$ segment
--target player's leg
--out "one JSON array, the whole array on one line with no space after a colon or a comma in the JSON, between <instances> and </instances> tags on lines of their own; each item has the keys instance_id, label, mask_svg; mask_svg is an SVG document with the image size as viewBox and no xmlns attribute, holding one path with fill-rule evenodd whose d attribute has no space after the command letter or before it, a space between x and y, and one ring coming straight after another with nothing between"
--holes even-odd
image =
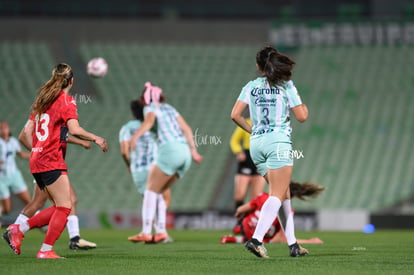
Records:
<instances>
[{"instance_id":1,"label":"player's leg","mask_svg":"<svg viewBox=\"0 0 414 275\"><path fill-rule=\"evenodd\" d=\"M290 182L290 178L292 171L292 166L285 166L280 168L274 169L268 169L268 174L267 172L266 178L269 183L269 197L263 205L260 213L258 222L255 231L251 240L246 243L246 248L255 255L259 257L268 257L267 252L263 245L262 246L264 236L269 229L273 222L276 218L279 210L281 206L281 202L284 198L288 187Z\"/></svg>"},{"instance_id":2,"label":"player's leg","mask_svg":"<svg viewBox=\"0 0 414 275\"><path fill-rule=\"evenodd\" d=\"M286 198L283 202L282 204L285 217L286 221L285 229L285 233L288 245L292 245L292 244L296 243L295 231L294 228L293 215L293 211L291 205L290 192L290 191L289 187L286 193Z\"/></svg>"},{"instance_id":3,"label":"player's leg","mask_svg":"<svg viewBox=\"0 0 414 275\"><path fill-rule=\"evenodd\" d=\"M154 219L156 209L156 205L158 194L161 194L173 184L177 178L177 175L168 175L161 170L157 165L153 165L150 171L148 179L147 188L144 193L143 210L142 217L143 215L143 234L150 234L151 232L152 223Z\"/></svg>"},{"instance_id":4,"label":"player's leg","mask_svg":"<svg viewBox=\"0 0 414 275\"><path fill-rule=\"evenodd\" d=\"M30 194L28 190L26 188L26 190L16 194L17 197L26 205L30 202L31 198L30 200Z\"/></svg>"},{"instance_id":5,"label":"player's leg","mask_svg":"<svg viewBox=\"0 0 414 275\"><path fill-rule=\"evenodd\" d=\"M148 177L146 189L144 193L144 196L142 208L142 219L143 223L142 228L142 232L135 236L129 237L128 239L133 242L151 242L153 239L151 233L157 207L157 201L158 195L162 193L170 181L172 179L176 177L175 175L166 175L155 163L151 168Z\"/></svg>"},{"instance_id":6,"label":"player's leg","mask_svg":"<svg viewBox=\"0 0 414 275\"><path fill-rule=\"evenodd\" d=\"M34 186L33 195L31 200L25 206L21 212L18 216L14 224L17 224L21 225L34 215L37 211L43 207L48 197L47 193L39 188L39 187L35 182Z\"/></svg>"},{"instance_id":7,"label":"player's leg","mask_svg":"<svg viewBox=\"0 0 414 275\"><path fill-rule=\"evenodd\" d=\"M15 194L26 206L30 201L30 194L28 190L27 186L20 171L18 170L13 174L12 179L11 185L10 187L14 195Z\"/></svg>"},{"instance_id":8,"label":"player's leg","mask_svg":"<svg viewBox=\"0 0 414 275\"><path fill-rule=\"evenodd\" d=\"M244 200L247 192L250 180L250 176L248 175L240 174L236 174L235 177L234 189L234 193L235 209L244 204Z\"/></svg>"},{"instance_id":9,"label":"player's leg","mask_svg":"<svg viewBox=\"0 0 414 275\"><path fill-rule=\"evenodd\" d=\"M71 187L68 175L63 172L57 179L56 181L51 184L46 186L46 190L49 194L52 199L55 206L53 213L50 218L48 230L45 237L44 241L37 256L39 258L53 258L58 257L52 249L56 241L60 236L67 222L67 219L71 211L72 206L71 193L70 189ZM28 220L28 223L31 224L31 220L35 218L38 215ZM37 214L39 215L48 209L46 209Z\"/></svg>"},{"instance_id":10,"label":"player's leg","mask_svg":"<svg viewBox=\"0 0 414 275\"><path fill-rule=\"evenodd\" d=\"M168 207L171 197L171 192L170 187L161 194L157 194L157 207L156 216L155 229L156 233L154 236L154 242L159 243L157 242L162 242L168 239L169 237L166 229L167 211Z\"/></svg>"},{"instance_id":11,"label":"player's leg","mask_svg":"<svg viewBox=\"0 0 414 275\"><path fill-rule=\"evenodd\" d=\"M1 203L2 213L0 214L8 214L11 210L11 201L10 197L6 197L6 198L1 199Z\"/></svg>"},{"instance_id":12,"label":"player's leg","mask_svg":"<svg viewBox=\"0 0 414 275\"><path fill-rule=\"evenodd\" d=\"M83 239L80 236L79 221L76 210L76 206L78 201L78 198L76 193L72 185L70 185L71 198L72 202L72 207L71 212L68 217L66 226L69 236L70 241L69 242L69 248L73 250L79 249L83 249L85 250L89 249L96 248L97 244Z\"/></svg>"},{"instance_id":13,"label":"player's leg","mask_svg":"<svg viewBox=\"0 0 414 275\"><path fill-rule=\"evenodd\" d=\"M260 214L259 219L253 238L261 242L263 241L263 237L269 229L273 222L276 218L278 214L279 209L281 206L281 201L283 201L285 197L286 191L289 185L292 172L292 166L286 166L276 169L269 169L266 177L269 183L269 197L266 201L262 207Z\"/></svg>"},{"instance_id":14,"label":"player's leg","mask_svg":"<svg viewBox=\"0 0 414 275\"><path fill-rule=\"evenodd\" d=\"M264 177L260 175L252 175L250 178L250 186L251 184L250 193L250 200L252 200L256 198L257 196L263 192L266 182Z\"/></svg>"},{"instance_id":15,"label":"player's leg","mask_svg":"<svg viewBox=\"0 0 414 275\"><path fill-rule=\"evenodd\" d=\"M0 215L9 213L11 209L10 190L9 185L10 187L10 180L6 177L2 177L4 176L0 177L0 196L1 204L0 209L1 207Z\"/></svg>"},{"instance_id":16,"label":"player's leg","mask_svg":"<svg viewBox=\"0 0 414 275\"><path fill-rule=\"evenodd\" d=\"M32 228L35 227L41 227L48 224L55 210L54 205L40 212L32 218L28 219L24 214L18 218L19 223L14 224L10 225L7 229L3 234L3 238L8 244L15 254L20 254L20 247L22 242L24 238L24 234ZM39 191L45 187L43 179L44 174L43 173L39 174L34 174L34 178L38 177L37 184L41 188L35 189L33 203L34 204L29 204L25 207L27 216L33 216L34 212L37 211L35 204L41 200L43 191ZM53 173L47 173L48 176L53 175Z\"/></svg>"}]
</instances>

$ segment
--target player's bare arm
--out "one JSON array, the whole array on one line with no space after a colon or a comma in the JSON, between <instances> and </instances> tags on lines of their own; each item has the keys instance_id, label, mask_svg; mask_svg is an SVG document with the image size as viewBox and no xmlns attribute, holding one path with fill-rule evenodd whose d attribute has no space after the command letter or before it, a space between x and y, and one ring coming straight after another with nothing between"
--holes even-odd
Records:
<instances>
[{"instance_id":1,"label":"player's bare arm","mask_svg":"<svg viewBox=\"0 0 414 275\"><path fill-rule=\"evenodd\" d=\"M252 131L252 127L247 123L247 121L245 117L243 117L243 113L248 106L247 104L243 102L238 100L235 104L232 110L231 114L231 118L236 124L249 133L253 132Z\"/></svg>"}]
</instances>

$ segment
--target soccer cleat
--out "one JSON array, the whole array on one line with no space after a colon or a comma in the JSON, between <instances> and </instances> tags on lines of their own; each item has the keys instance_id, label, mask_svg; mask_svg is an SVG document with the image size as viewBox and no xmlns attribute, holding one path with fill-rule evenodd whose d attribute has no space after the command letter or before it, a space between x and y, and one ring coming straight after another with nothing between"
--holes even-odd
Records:
<instances>
[{"instance_id":1,"label":"soccer cleat","mask_svg":"<svg viewBox=\"0 0 414 275\"><path fill-rule=\"evenodd\" d=\"M252 253L258 257L267 258L269 258L268 254L267 256L267 251L263 244L259 242L259 241L255 239L250 239L252 240L248 240L245 244L245 248Z\"/></svg>"},{"instance_id":2,"label":"soccer cleat","mask_svg":"<svg viewBox=\"0 0 414 275\"><path fill-rule=\"evenodd\" d=\"M236 243L237 241L235 236L229 235L225 235L227 236L222 236L220 240L221 245L222 244L231 243Z\"/></svg>"},{"instance_id":3,"label":"soccer cleat","mask_svg":"<svg viewBox=\"0 0 414 275\"><path fill-rule=\"evenodd\" d=\"M169 234L168 236L167 234L167 238L162 241L162 243L170 243L174 242L174 241Z\"/></svg>"},{"instance_id":4,"label":"soccer cleat","mask_svg":"<svg viewBox=\"0 0 414 275\"><path fill-rule=\"evenodd\" d=\"M73 238L72 238L69 243L69 248L73 250L81 249L85 250L92 249L97 247L96 243L90 242L80 238L81 237L77 236Z\"/></svg>"},{"instance_id":5,"label":"soccer cleat","mask_svg":"<svg viewBox=\"0 0 414 275\"><path fill-rule=\"evenodd\" d=\"M148 243L152 242L152 235L150 234L138 233L140 234L128 237L128 240L132 242L141 242Z\"/></svg>"},{"instance_id":6,"label":"soccer cleat","mask_svg":"<svg viewBox=\"0 0 414 275\"><path fill-rule=\"evenodd\" d=\"M12 224L7 228L6 232L3 233L3 239L8 243L9 247L13 250L15 254L20 255L20 247L22 242L24 238L24 234L20 231L20 226L17 224Z\"/></svg>"},{"instance_id":7,"label":"soccer cleat","mask_svg":"<svg viewBox=\"0 0 414 275\"><path fill-rule=\"evenodd\" d=\"M308 254L308 250L302 247L297 243L294 244L289 246L290 256L293 257L297 257L306 256L304 255Z\"/></svg>"},{"instance_id":8,"label":"soccer cleat","mask_svg":"<svg viewBox=\"0 0 414 275\"><path fill-rule=\"evenodd\" d=\"M164 232L165 233L158 233L154 235L153 240L154 243L158 243L162 242L168 238L168 234Z\"/></svg>"},{"instance_id":9,"label":"soccer cleat","mask_svg":"<svg viewBox=\"0 0 414 275\"><path fill-rule=\"evenodd\" d=\"M62 257L56 254L54 250L48 250L50 251L41 252L43 251L38 251L36 258L41 259L65 259L65 257Z\"/></svg>"}]
</instances>

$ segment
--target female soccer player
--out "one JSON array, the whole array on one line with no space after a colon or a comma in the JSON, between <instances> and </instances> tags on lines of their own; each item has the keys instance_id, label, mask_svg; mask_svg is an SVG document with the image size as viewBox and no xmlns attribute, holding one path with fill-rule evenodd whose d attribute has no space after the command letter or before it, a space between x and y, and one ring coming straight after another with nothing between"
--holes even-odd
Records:
<instances>
[{"instance_id":1,"label":"female soccer player","mask_svg":"<svg viewBox=\"0 0 414 275\"><path fill-rule=\"evenodd\" d=\"M237 208L235 216L238 217L242 217L242 219L239 226L234 228L233 232L237 236L230 235L222 236L220 243L243 243L248 240L251 239L255 230L262 206L269 197L269 193L262 193L254 199L247 203ZM290 182L290 197L292 198L296 197L302 200L307 200L303 197L311 196L309 197L315 197L324 190L324 187L310 182L299 183L295 182ZM270 228L266 233L263 240L266 243L270 242L287 243L287 240L282 226L280 221L277 216ZM323 243L319 238L313 238L308 240L297 240L298 243Z\"/></svg>"},{"instance_id":2,"label":"female soccer player","mask_svg":"<svg viewBox=\"0 0 414 275\"><path fill-rule=\"evenodd\" d=\"M30 195L21 173L16 164L15 159L16 155L25 159L29 159L30 154L22 150L17 139L11 135L11 128L7 121L0 121L0 198L1 202L0 211L0 215L9 213L11 210L11 206L10 191L12 191L25 205L29 203L30 199Z\"/></svg>"},{"instance_id":3,"label":"female soccer player","mask_svg":"<svg viewBox=\"0 0 414 275\"><path fill-rule=\"evenodd\" d=\"M43 210L20 225L16 224L10 225L3 236L11 248L16 254L20 254L20 247L25 233L32 228L49 225L43 244L37 254L37 258L62 258L53 251L53 245L63 231L72 207L70 184L67 172L67 166L64 160L66 148L68 132L85 140L94 141L105 153L108 149L106 141L102 138L86 131L79 124L75 101L68 93L73 84L73 72L69 65L60 62L53 70L51 78L40 89L37 97L33 105L33 110L28 124L25 129L27 135L32 135L32 151L30 159L30 169L40 189L45 190L48 194L53 206Z\"/></svg>"},{"instance_id":4,"label":"female soccer player","mask_svg":"<svg viewBox=\"0 0 414 275\"><path fill-rule=\"evenodd\" d=\"M252 160L249 152L250 146L250 134L245 131L239 127L236 127L231 137L230 142L230 146L232 151L236 156L238 163L237 174L235 175L234 194L235 205L235 209L244 204L244 200L249 187L250 185L250 200L254 199L262 192L264 188L265 182L264 178L258 173L257 169ZM247 118L247 122L251 125L251 120Z\"/></svg>"},{"instance_id":5,"label":"female soccer player","mask_svg":"<svg viewBox=\"0 0 414 275\"><path fill-rule=\"evenodd\" d=\"M130 105L131 111L134 117L135 118L122 126L119 135L119 140L121 149L121 153L127 167L132 176L135 185L140 194L144 195L148 175L150 168L154 161L157 151L157 144L154 134L150 131L143 134L137 141L134 151L129 151L129 142L132 136L140 127L144 118L143 111L143 107L138 100L133 100ZM164 193L157 196L157 216L155 226L156 235L159 234L166 233L165 226L167 209L170 201L170 189L167 189ZM139 242L136 235L128 237L128 240L132 242Z\"/></svg>"},{"instance_id":6,"label":"female soccer player","mask_svg":"<svg viewBox=\"0 0 414 275\"><path fill-rule=\"evenodd\" d=\"M79 221L76 211L77 199L77 195L72 185L71 184L70 188L72 203L72 207L71 212L68 217L66 226L69 236L69 248L73 250L80 249L86 249L96 248L96 243L91 242L81 238L80 236ZM48 197L47 193L39 188L35 182L34 189L32 198L28 204L23 208L21 212L15 220L14 224L21 224L25 222L44 206ZM79 139L75 137L69 135L67 143L78 144L86 149L90 149L91 145L89 141ZM19 135L19 140L27 149L31 151L32 144L31 140L32 136L28 137L24 134L25 128L23 128Z\"/></svg>"},{"instance_id":7,"label":"female soccer player","mask_svg":"<svg viewBox=\"0 0 414 275\"><path fill-rule=\"evenodd\" d=\"M297 244L294 232L293 216L291 209L289 186L291 179L293 164L291 153L292 148L290 118L289 111L292 110L297 120L304 123L308 117L307 105L303 104L291 79L291 72L295 63L291 58L280 53L271 47L265 47L258 52L256 56L257 67L261 76L247 84L242 90L232 110L231 117L236 124L251 134L251 156L260 173L264 176L269 184L269 196L262 208L258 223L252 239L246 242L246 248L258 257L268 257L266 249L262 244L264 236L275 219L282 204L286 218L286 235L291 256L302 256L307 254L307 250L302 248ZM249 108L253 126L250 126L242 115L246 108Z\"/></svg>"},{"instance_id":8,"label":"female soccer player","mask_svg":"<svg viewBox=\"0 0 414 275\"><path fill-rule=\"evenodd\" d=\"M142 207L143 228L141 233L136 236L136 241L151 242L152 240L151 230L156 208L157 196L169 188L177 179L182 177L189 168L191 164L191 157L199 164L202 160L202 156L198 153L194 143L192 130L175 108L165 102L161 89L147 82L140 100L141 104L145 105L144 112L144 120L140 128L136 131L132 137L129 145L132 152L135 149L137 140L152 127L157 121L157 134L159 143L158 152L155 163L151 168L148 177L146 189L144 193L143 208ZM154 241L158 242L167 238L165 227L160 232L154 236Z\"/></svg>"}]
</instances>

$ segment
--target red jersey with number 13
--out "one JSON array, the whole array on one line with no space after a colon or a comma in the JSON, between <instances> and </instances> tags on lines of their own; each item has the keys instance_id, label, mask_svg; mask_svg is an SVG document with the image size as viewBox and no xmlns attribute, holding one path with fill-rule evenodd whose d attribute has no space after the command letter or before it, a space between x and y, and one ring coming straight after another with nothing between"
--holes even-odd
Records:
<instances>
[{"instance_id":1,"label":"red jersey with number 13","mask_svg":"<svg viewBox=\"0 0 414 275\"><path fill-rule=\"evenodd\" d=\"M30 158L30 167L31 173L37 173L55 170L66 170L67 166L64 160L66 151L68 135L67 121L70 119L78 119L76 103L73 97L61 91L57 98L47 110L45 113L41 114L40 119L37 114L32 114L30 118L34 123L34 129L32 137L32 150Z\"/></svg>"}]
</instances>

